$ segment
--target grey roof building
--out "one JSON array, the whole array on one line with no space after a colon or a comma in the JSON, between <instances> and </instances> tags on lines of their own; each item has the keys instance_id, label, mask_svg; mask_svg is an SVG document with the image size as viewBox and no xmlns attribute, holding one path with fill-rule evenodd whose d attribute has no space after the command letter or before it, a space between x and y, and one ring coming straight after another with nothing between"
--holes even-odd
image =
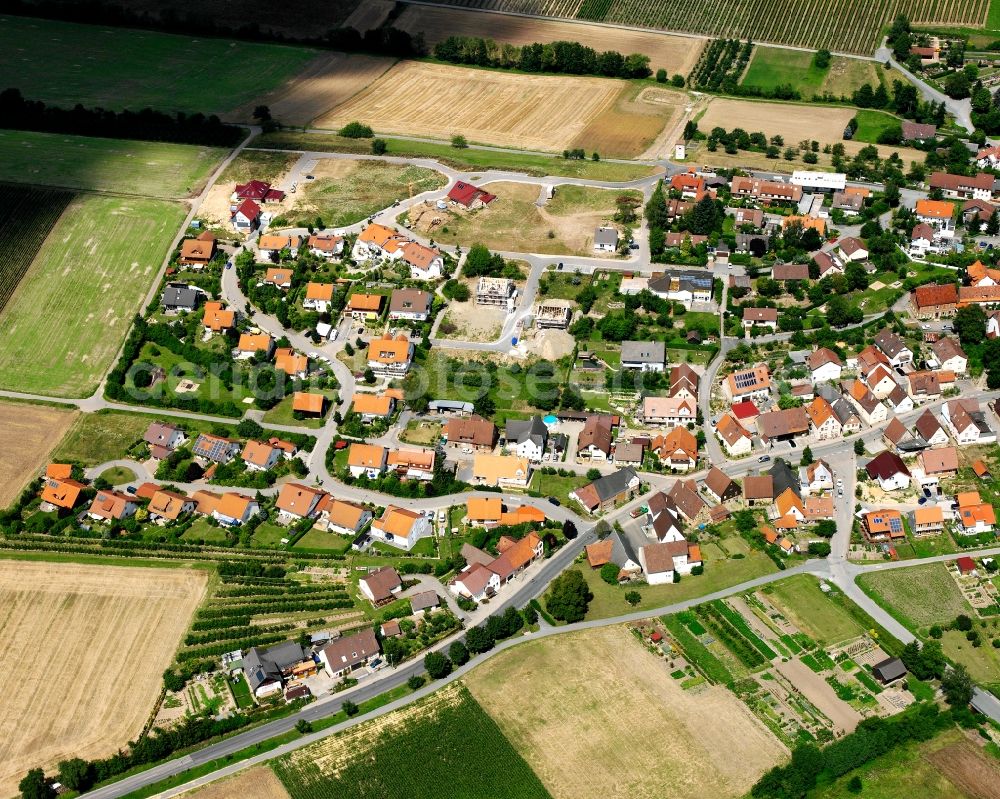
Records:
<instances>
[{"instance_id":1,"label":"grey roof building","mask_svg":"<svg viewBox=\"0 0 1000 799\"><path fill-rule=\"evenodd\" d=\"M540 448L544 447L548 434L548 429L539 415L535 415L529 420L508 420L505 429L505 437L508 443L520 444L530 440Z\"/></svg>"},{"instance_id":2,"label":"grey roof building","mask_svg":"<svg viewBox=\"0 0 1000 799\"><path fill-rule=\"evenodd\" d=\"M243 669L251 691L257 693L260 689L276 683L280 684L284 674L295 665L309 658L302 646L294 641L287 641L265 649L252 647L243 658Z\"/></svg>"},{"instance_id":3,"label":"grey roof building","mask_svg":"<svg viewBox=\"0 0 1000 799\"><path fill-rule=\"evenodd\" d=\"M626 368L639 368L645 371L656 370L662 370L665 364L666 352L664 342L624 341L621 348L621 365Z\"/></svg>"},{"instance_id":4,"label":"grey roof building","mask_svg":"<svg viewBox=\"0 0 1000 799\"><path fill-rule=\"evenodd\" d=\"M773 491L774 497L780 496L786 489L791 488L796 495L800 495L801 489L801 483L798 475L784 460L778 459L768 471L772 478L773 482Z\"/></svg>"},{"instance_id":5,"label":"grey roof building","mask_svg":"<svg viewBox=\"0 0 1000 799\"><path fill-rule=\"evenodd\" d=\"M168 283L161 296L161 306L167 310L193 310L197 308L201 298L201 293L186 284L180 283Z\"/></svg>"}]
</instances>

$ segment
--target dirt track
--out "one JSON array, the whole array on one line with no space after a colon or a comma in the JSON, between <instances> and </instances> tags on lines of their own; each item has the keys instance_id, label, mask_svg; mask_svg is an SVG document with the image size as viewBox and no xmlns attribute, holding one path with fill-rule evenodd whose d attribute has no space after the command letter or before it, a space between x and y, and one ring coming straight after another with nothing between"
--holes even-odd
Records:
<instances>
[{"instance_id":1,"label":"dirt track","mask_svg":"<svg viewBox=\"0 0 1000 799\"><path fill-rule=\"evenodd\" d=\"M601 51L613 49L626 54L639 53L649 56L652 71L663 68L670 74L679 73L687 75L696 62L704 43L702 39L610 28L605 26L553 20L545 20L443 7L438 8L411 5L394 21L394 26L412 33L423 32L427 43L431 45L451 35L488 37L495 41L519 45L536 42L575 41Z\"/></svg>"},{"instance_id":2,"label":"dirt track","mask_svg":"<svg viewBox=\"0 0 1000 799\"><path fill-rule=\"evenodd\" d=\"M159 692L163 674L205 590L206 573L176 568L133 568L0 560L0 693L5 697L0 707L0 795L11 796L25 771L38 765L50 771L59 760L74 756L89 758L108 756L141 732Z\"/></svg>"}]
</instances>

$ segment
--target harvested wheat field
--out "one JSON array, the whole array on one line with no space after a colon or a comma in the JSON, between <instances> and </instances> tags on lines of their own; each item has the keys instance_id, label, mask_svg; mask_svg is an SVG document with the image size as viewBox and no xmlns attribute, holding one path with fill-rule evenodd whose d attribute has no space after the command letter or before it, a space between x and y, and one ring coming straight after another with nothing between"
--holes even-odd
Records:
<instances>
[{"instance_id":1,"label":"harvested wheat field","mask_svg":"<svg viewBox=\"0 0 1000 799\"><path fill-rule=\"evenodd\" d=\"M681 92L657 87L633 87L620 94L613 104L594 118L571 145L612 157L639 157L653 159L672 156L674 143L679 137L687 96Z\"/></svg>"},{"instance_id":2,"label":"harvested wheat field","mask_svg":"<svg viewBox=\"0 0 1000 799\"><path fill-rule=\"evenodd\" d=\"M225 115L227 119L243 122L250 122L256 105L264 104L268 106L274 119L289 125L307 125L315 118L349 99L375 81L396 62L391 58L358 54L322 53L307 63L302 71L289 81L261 97Z\"/></svg>"},{"instance_id":3,"label":"harvested wheat field","mask_svg":"<svg viewBox=\"0 0 1000 799\"><path fill-rule=\"evenodd\" d=\"M749 132L761 131L768 136L781 135L787 144L793 145L802 140L815 140L823 144L832 144L842 141L844 130L856 111L850 108L842 108L761 102L716 98L709 102L706 114L698 120L699 130L706 132L717 126L730 130L739 127Z\"/></svg>"},{"instance_id":4,"label":"harvested wheat field","mask_svg":"<svg viewBox=\"0 0 1000 799\"><path fill-rule=\"evenodd\" d=\"M363 33L379 27L385 22L395 5L395 0L366 0L357 7L343 23L343 27L349 27ZM395 23L392 27L398 27Z\"/></svg>"},{"instance_id":5,"label":"harvested wheat field","mask_svg":"<svg viewBox=\"0 0 1000 799\"><path fill-rule=\"evenodd\" d=\"M364 122L381 134L413 135L444 139L460 133L471 142L527 149L560 151L574 144L599 116L612 109L621 94L633 91L626 81L584 77L525 75L408 61L399 63L366 89L314 122L315 127L336 129L353 120ZM605 117L603 124L628 126L637 121L627 112ZM640 153L649 135L648 130L637 131L629 149ZM661 129L670 115L664 113Z\"/></svg>"},{"instance_id":6,"label":"harvested wheat field","mask_svg":"<svg viewBox=\"0 0 1000 799\"><path fill-rule=\"evenodd\" d=\"M405 11L394 21L393 25L412 34L423 33L426 43L431 46L450 36L488 37L496 42L518 45L562 41L575 41L599 51L614 49L625 54L639 53L649 56L652 71L663 68L670 74L688 74L694 66L705 42L700 38L677 36L664 33L636 31L598 24L529 18L448 7L434 7L423 5L407 5Z\"/></svg>"},{"instance_id":7,"label":"harvested wheat field","mask_svg":"<svg viewBox=\"0 0 1000 799\"><path fill-rule=\"evenodd\" d=\"M787 750L732 693L718 686L691 693L680 688L661 659L648 652L625 627L617 626L528 643L492 659L465 678L469 689L532 767L555 799L659 798L667 794L676 799L742 797L762 773L785 758ZM510 685L531 685L531 701L512 701ZM539 675L559 675L557 680Z\"/></svg>"},{"instance_id":8,"label":"harvested wheat field","mask_svg":"<svg viewBox=\"0 0 1000 799\"><path fill-rule=\"evenodd\" d=\"M0 454L0 509L14 501L23 488L47 461L49 455L70 427L78 414L74 410L42 406L0 402L0 425L9 441L18 442L15 447L6 446Z\"/></svg>"},{"instance_id":9,"label":"harvested wheat field","mask_svg":"<svg viewBox=\"0 0 1000 799\"><path fill-rule=\"evenodd\" d=\"M182 569L136 568L0 560L0 693L5 697L0 707L0 795L13 795L24 772L35 765L51 769L59 760L74 756L92 758L110 755L141 731L159 693L162 677L205 590L206 574Z\"/></svg>"},{"instance_id":10,"label":"harvested wheat field","mask_svg":"<svg viewBox=\"0 0 1000 799\"><path fill-rule=\"evenodd\" d=\"M188 799L233 799L237 797L241 799L289 799L289 794L281 782L268 766L257 766L245 770L232 777L220 780L181 795Z\"/></svg>"}]
</instances>

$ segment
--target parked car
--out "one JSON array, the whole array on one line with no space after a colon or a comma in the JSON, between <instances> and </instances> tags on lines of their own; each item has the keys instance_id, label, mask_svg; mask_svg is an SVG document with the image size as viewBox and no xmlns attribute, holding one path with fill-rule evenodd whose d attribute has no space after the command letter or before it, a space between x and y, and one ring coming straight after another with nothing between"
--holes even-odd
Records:
<instances>
[{"instance_id":1,"label":"parked car","mask_svg":"<svg viewBox=\"0 0 1000 799\"><path fill-rule=\"evenodd\" d=\"M547 500L550 504L557 506L561 506L561 503L557 498L553 497L548 497Z\"/></svg>"},{"instance_id":2,"label":"parked car","mask_svg":"<svg viewBox=\"0 0 1000 799\"><path fill-rule=\"evenodd\" d=\"M758 462L762 463L767 462L771 460L771 456L767 455L763 455L758 458Z\"/></svg>"}]
</instances>

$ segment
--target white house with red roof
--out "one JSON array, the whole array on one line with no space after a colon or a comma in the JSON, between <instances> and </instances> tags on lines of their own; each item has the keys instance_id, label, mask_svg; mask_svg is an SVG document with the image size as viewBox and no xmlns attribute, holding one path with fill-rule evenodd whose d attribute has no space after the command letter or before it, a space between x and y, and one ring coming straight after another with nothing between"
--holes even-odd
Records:
<instances>
[{"instance_id":1,"label":"white house with red roof","mask_svg":"<svg viewBox=\"0 0 1000 799\"><path fill-rule=\"evenodd\" d=\"M231 222L234 228L240 232L249 232L258 228L260 223L261 209L259 205L254 201L250 199L245 199L231 209Z\"/></svg>"},{"instance_id":2,"label":"white house with red roof","mask_svg":"<svg viewBox=\"0 0 1000 799\"><path fill-rule=\"evenodd\" d=\"M484 207L496 199L496 196L472 184L462 181L457 181L448 192L448 200L471 210Z\"/></svg>"}]
</instances>

